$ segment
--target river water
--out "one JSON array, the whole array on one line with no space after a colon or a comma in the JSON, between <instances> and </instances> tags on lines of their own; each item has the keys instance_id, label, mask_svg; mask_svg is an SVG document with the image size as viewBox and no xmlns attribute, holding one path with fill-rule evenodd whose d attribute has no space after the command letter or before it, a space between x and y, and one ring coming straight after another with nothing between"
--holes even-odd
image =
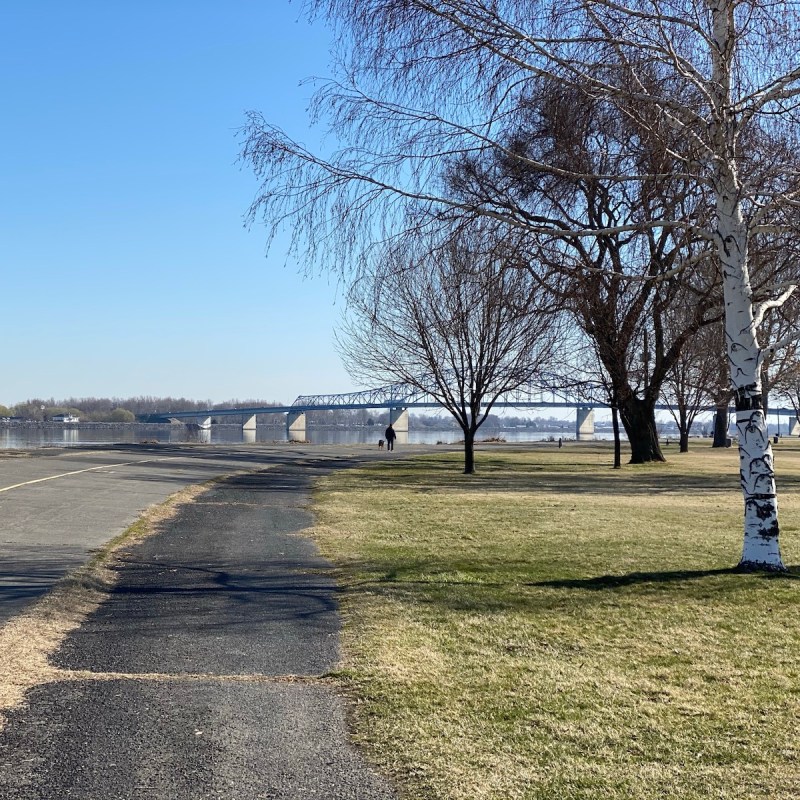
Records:
<instances>
[{"instance_id":1,"label":"river water","mask_svg":"<svg viewBox=\"0 0 800 800\"><path fill-rule=\"evenodd\" d=\"M251 442L268 443L288 442L285 426L258 426L255 432L243 432L240 424L214 424L208 431L192 430L181 424L140 424L80 423L76 425L29 423L0 423L0 449L26 449L44 447L64 447L97 444L132 443L197 443L230 444ZM309 426L306 431L306 440L314 444L376 444L383 435L381 426L350 428L330 426ZM559 430L544 431L528 428L478 430L478 440L495 437L511 442L539 441L560 438L575 438L574 425L565 425ZM423 444L456 443L463 437L458 429L413 428L407 434L399 432L397 443ZM610 439L610 433L600 429L595 435L596 439Z\"/></svg>"}]
</instances>

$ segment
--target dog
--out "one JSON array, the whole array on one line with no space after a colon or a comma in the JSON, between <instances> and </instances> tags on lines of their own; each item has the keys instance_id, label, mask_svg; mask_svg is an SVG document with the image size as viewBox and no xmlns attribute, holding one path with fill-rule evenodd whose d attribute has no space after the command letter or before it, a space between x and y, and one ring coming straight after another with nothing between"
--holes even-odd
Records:
<instances>
[{"instance_id":1,"label":"dog","mask_svg":"<svg viewBox=\"0 0 800 800\"><path fill-rule=\"evenodd\" d=\"M384 449L384 439L379 439L378 444L379 449Z\"/></svg>"}]
</instances>

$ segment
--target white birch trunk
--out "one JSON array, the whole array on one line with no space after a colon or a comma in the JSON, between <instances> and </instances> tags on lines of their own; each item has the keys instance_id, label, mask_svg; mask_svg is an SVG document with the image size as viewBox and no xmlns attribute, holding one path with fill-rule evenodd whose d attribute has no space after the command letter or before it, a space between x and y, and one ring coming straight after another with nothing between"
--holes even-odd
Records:
<instances>
[{"instance_id":1,"label":"white birch trunk","mask_svg":"<svg viewBox=\"0 0 800 800\"><path fill-rule=\"evenodd\" d=\"M779 531L772 451L764 413L760 371L762 356L756 335L747 262L747 231L735 193L721 186L718 195L718 247L724 278L726 344L730 369L730 378L735 400L741 485L744 497L744 541L740 567L783 570L779 546Z\"/></svg>"},{"instance_id":2,"label":"white birch trunk","mask_svg":"<svg viewBox=\"0 0 800 800\"><path fill-rule=\"evenodd\" d=\"M761 381L762 354L757 338L748 265L748 229L742 213L742 195L736 167L737 124L731 100L731 78L734 64L735 42L735 23L732 0L718 0L709 4L713 19L715 44L712 53L716 105L713 148L715 155L715 183L717 222L717 247L723 273L726 344L736 411L741 485L744 497L744 540L740 568L784 570L779 547L779 531L772 451L765 418Z\"/></svg>"}]
</instances>

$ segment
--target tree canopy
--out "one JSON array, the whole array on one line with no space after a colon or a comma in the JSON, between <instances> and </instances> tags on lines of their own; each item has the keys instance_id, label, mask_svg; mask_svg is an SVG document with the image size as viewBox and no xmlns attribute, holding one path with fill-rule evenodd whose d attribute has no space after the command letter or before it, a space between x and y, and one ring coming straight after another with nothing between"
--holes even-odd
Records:
<instances>
[{"instance_id":1,"label":"tree canopy","mask_svg":"<svg viewBox=\"0 0 800 800\"><path fill-rule=\"evenodd\" d=\"M569 257L583 241L591 251L630 233L649 243L667 238L679 252L662 274L643 276L654 284L678 276L684 285L699 259L712 253L720 282L731 388L736 405L745 510L745 537L741 564L781 569L774 474L764 414L762 364L798 335L795 328L774 342L758 338L763 317L784 304L796 288L798 266L756 257L797 239L797 209L800 202L797 107L800 91L799 18L797 2L750 0L578 0L566 4L557 0L362 0L310 0L311 13L326 17L337 31L336 78L320 87L313 108L315 119L326 121L340 149L326 154L309 152L255 112L243 131L242 154L263 181L250 218L264 218L273 230L290 221L295 243L312 262L350 273L366 267L387 241L481 217L539 245L544 236L563 258L563 266L579 277L584 262ZM530 117L554 97L561 98L558 113L567 130L585 130L596 149L531 147ZM591 217L590 195L575 195L574 187L602 189L617 212L620 198L649 198L638 213ZM642 281L609 263L594 265L613 280ZM554 186L561 188L559 214L553 215ZM668 189L668 204L659 205L661 187Z\"/></svg>"}]
</instances>

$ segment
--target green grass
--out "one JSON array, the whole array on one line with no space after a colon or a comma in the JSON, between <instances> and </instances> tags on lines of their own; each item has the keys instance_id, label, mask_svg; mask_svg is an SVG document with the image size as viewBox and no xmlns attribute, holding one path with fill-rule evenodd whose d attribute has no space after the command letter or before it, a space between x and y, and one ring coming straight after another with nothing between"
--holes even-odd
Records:
<instances>
[{"instance_id":1,"label":"green grass","mask_svg":"<svg viewBox=\"0 0 800 800\"><path fill-rule=\"evenodd\" d=\"M735 573L741 545L742 510L736 450L713 451L704 443L662 465L610 469L610 450L603 445L485 448L479 451L477 476L459 474L460 454L383 464L330 477L316 494L316 541L339 568L345 622L343 663L337 677L353 701L353 730L376 764L396 778L406 798L795 798L800 786L797 727L800 710L800 569L781 576ZM800 510L800 448L782 441L776 453L786 564L800 562L797 521Z\"/></svg>"}]
</instances>

